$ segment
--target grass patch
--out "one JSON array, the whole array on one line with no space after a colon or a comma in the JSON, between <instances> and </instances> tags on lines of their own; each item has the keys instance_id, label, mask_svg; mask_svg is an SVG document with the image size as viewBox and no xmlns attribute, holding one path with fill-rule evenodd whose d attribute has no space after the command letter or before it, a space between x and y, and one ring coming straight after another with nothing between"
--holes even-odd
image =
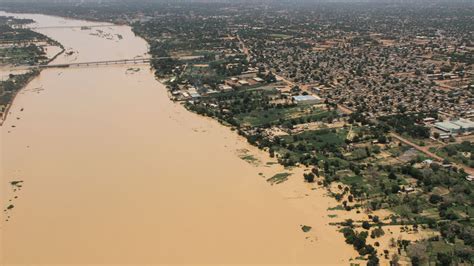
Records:
<instances>
[{"instance_id":1,"label":"grass patch","mask_svg":"<svg viewBox=\"0 0 474 266\"><path fill-rule=\"evenodd\" d=\"M286 136L282 138L288 143L291 143L296 146L300 143L307 146L312 147L320 148L324 146L340 146L345 144L345 138L347 133L346 130L338 130L323 129L319 130L314 130L306 131L294 136Z\"/></svg>"},{"instance_id":2,"label":"grass patch","mask_svg":"<svg viewBox=\"0 0 474 266\"><path fill-rule=\"evenodd\" d=\"M299 105L294 107L284 108L275 108L264 110L254 110L250 112L237 115L236 117L239 122L244 125L257 126L261 126L267 124L273 124L278 122L278 124L284 123L284 121L292 119L303 118L305 122L308 118L312 121L319 121L332 114L326 110L318 109L312 109L311 106L300 107Z\"/></svg>"},{"instance_id":3,"label":"grass patch","mask_svg":"<svg viewBox=\"0 0 474 266\"><path fill-rule=\"evenodd\" d=\"M341 179L341 182L348 185L352 185L356 184L361 186L364 185L364 181L362 176L356 175L352 175L354 176L346 176Z\"/></svg>"},{"instance_id":4,"label":"grass patch","mask_svg":"<svg viewBox=\"0 0 474 266\"><path fill-rule=\"evenodd\" d=\"M279 184L285 182L291 174L286 172L284 173L280 173L276 174L272 177L268 179L267 178L267 182L271 183L272 185L275 184Z\"/></svg>"},{"instance_id":5,"label":"grass patch","mask_svg":"<svg viewBox=\"0 0 474 266\"><path fill-rule=\"evenodd\" d=\"M241 158L241 159L253 164L254 164L258 163L258 159L257 159L252 155L243 155L239 157Z\"/></svg>"},{"instance_id":6,"label":"grass patch","mask_svg":"<svg viewBox=\"0 0 474 266\"><path fill-rule=\"evenodd\" d=\"M338 205L334 207L330 207L326 210L332 210L330 211L337 210L345 210L345 209L342 205Z\"/></svg>"}]
</instances>

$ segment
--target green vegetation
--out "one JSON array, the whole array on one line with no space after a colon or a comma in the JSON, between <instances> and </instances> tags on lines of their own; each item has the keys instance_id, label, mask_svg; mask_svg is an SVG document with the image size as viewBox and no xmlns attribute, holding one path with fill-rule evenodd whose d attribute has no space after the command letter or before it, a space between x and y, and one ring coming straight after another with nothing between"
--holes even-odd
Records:
<instances>
[{"instance_id":1,"label":"green vegetation","mask_svg":"<svg viewBox=\"0 0 474 266\"><path fill-rule=\"evenodd\" d=\"M248 154L244 154L240 156L241 159L247 161L249 163L254 164L258 163L258 159L257 159L252 155Z\"/></svg>"},{"instance_id":2,"label":"green vegetation","mask_svg":"<svg viewBox=\"0 0 474 266\"><path fill-rule=\"evenodd\" d=\"M388 126L396 132L400 134L406 134L411 137L416 138L430 138L430 133L429 128L421 125L422 119L428 117L437 117L437 113L432 113L428 114L424 113L418 114L400 114L382 117L379 118L380 122Z\"/></svg>"},{"instance_id":3,"label":"green vegetation","mask_svg":"<svg viewBox=\"0 0 474 266\"><path fill-rule=\"evenodd\" d=\"M311 173L305 173L304 176L305 181L309 183L313 183L315 179L315 174Z\"/></svg>"},{"instance_id":4,"label":"green vegetation","mask_svg":"<svg viewBox=\"0 0 474 266\"><path fill-rule=\"evenodd\" d=\"M285 182L291 174L292 173L279 173L277 174L276 174L272 177L268 179L267 178L267 182L269 182L273 185L274 184L279 184Z\"/></svg>"},{"instance_id":5,"label":"green vegetation","mask_svg":"<svg viewBox=\"0 0 474 266\"><path fill-rule=\"evenodd\" d=\"M46 60L47 60L45 53L42 48L37 46L34 44L29 44L28 46L22 47L15 46L7 48L0 49L0 64L13 64L32 65L37 64Z\"/></svg>"},{"instance_id":6,"label":"green vegetation","mask_svg":"<svg viewBox=\"0 0 474 266\"><path fill-rule=\"evenodd\" d=\"M400 248L406 251L413 264L420 265L426 265L430 264L435 265L471 265L473 254L469 246L467 246L460 242L452 243L443 242L440 237L435 236L427 240L415 243L408 243L408 245L400 245Z\"/></svg>"},{"instance_id":7,"label":"green vegetation","mask_svg":"<svg viewBox=\"0 0 474 266\"><path fill-rule=\"evenodd\" d=\"M302 231L306 233L310 231L311 231L312 227L311 226L303 225L301 227Z\"/></svg>"},{"instance_id":8,"label":"green vegetation","mask_svg":"<svg viewBox=\"0 0 474 266\"><path fill-rule=\"evenodd\" d=\"M294 125L308 122L321 121L331 121L338 116L335 111L327 111L311 106L297 106L287 99L285 95L280 94L277 90L268 88L264 86L256 89L235 91L226 93L220 93L200 98L199 102L187 103L185 107L199 114L213 117L225 121L234 126L241 127L258 127L267 128L276 125L282 125L287 128L292 128ZM211 105L218 106L214 108L210 108Z\"/></svg>"},{"instance_id":9,"label":"green vegetation","mask_svg":"<svg viewBox=\"0 0 474 266\"><path fill-rule=\"evenodd\" d=\"M39 70L32 70L24 74L10 75L8 79L4 81L0 81L0 114L3 114L7 105L11 103L16 93L27 84L33 78L39 74Z\"/></svg>"},{"instance_id":10,"label":"green vegetation","mask_svg":"<svg viewBox=\"0 0 474 266\"><path fill-rule=\"evenodd\" d=\"M332 153L336 153L346 145L345 142L346 130L342 129L320 129L322 130L307 131L297 134L289 136L275 137L273 142L270 147L273 150L280 155L279 160L280 163L287 166L292 166L298 163L306 165L317 165L320 160L328 159Z\"/></svg>"},{"instance_id":11,"label":"green vegetation","mask_svg":"<svg viewBox=\"0 0 474 266\"><path fill-rule=\"evenodd\" d=\"M262 126L280 124L289 127L293 124L300 122L305 122L320 121L329 116L330 115L327 111L310 107L311 106L302 107L296 106L292 106L294 107L283 108L263 109L265 108L253 110L247 113L243 113L236 116L236 118L242 125L253 126ZM334 112L331 114L335 116Z\"/></svg>"},{"instance_id":12,"label":"green vegetation","mask_svg":"<svg viewBox=\"0 0 474 266\"><path fill-rule=\"evenodd\" d=\"M467 141L463 141L462 143L456 144L450 144L445 146L436 153L449 161L463 164L470 167L474 167L474 143Z\"/></svg>"},{"instance_id":13,"label":"green vegetation","mask_svg":"<svg viewBox=\"0 0 474 266\"><path fill-rule=\"evenodd\" d=\"M0 65L34 65L47 63L48 59L42 45L38 43L47 43L50 45L56 45L61 46L60 44L41 34L30 30L17 27L18 25L22 25L32 23L32 20L16 19L12 17L0 17ZM0 115L2 116L18 91L26 85L31 79L39 74L39 70L31 70L25 73L14 75L9 75L8 79L0 81Z\"/></svg>"},{"instance_id":14,"label":"green vegetation","mask_svg":"<svg viewBox=\"0 0 474 266\"><path fill-rule=\"evenodd\" d=\"M23 181L12 181L10 182L11 186L16 187L22 187L22 185Z\"/></svg>"},{"instance_id":15,"label":"green vegetation","mask_svg":"<svg viewBox=\"0 0 474 266\"><path fill-rule=\"evenodd\" d=\"M352 229L350 225L341 229L342 234L343 233L347 243L353 245L356 250L358 251L361 256L368 256L368 260L367 265L378 265L379 259L378 259L376 250L373 246L366 243L366 241L368 234L365 230L359 233Z\"/></svg>"},{"instance_id":16,"label":"green vegetation","mask_svg":"<svg viewBox=\"0 0 474 266\"><path fill-rule=\"evenodd\" d=\"M466 173L454 167L420 163L426 158L415 150L391 140L389 132L394 132L423 145L431 133L422 120L428 117L437 118L438 110L458 115L471 109L473 96L472 83L472 3L413 3L400 5L336 4L313 5L300 3L270 5L266 3L221 3L213 5L198 3L149 3L141 5L133 1L120 1L120 5L77 5L72 12L66 4L56 3L37 7L18 4L22 9L110 21L132 21L134 33L148 40L152 57L168 57L161 60L152 60L156 76L169 78L168 87L170 94L179 95L193 87L199 95L173 99L186 100L185 107L199 114L214 118L232 129L285 166L303 165L312 170L305 173L302 181L324 185L339 203L332 210L362 211L389 210L394 213L390 218L382 220L375 216L365 221L345 221L342 232L347 240L371 266L379 263L375 247L367 244L367 236L375 239L385 234L384 225L403 225L405 229L429 228L441 232L438 238L416 243L404 240L393 241L399 252L391 260L396 263L401 255L409 257L414 265L433 263L444 265L460 263L473 264L473 184L466 180ZM433 151L453 162L473 166L472 143L464 142L449 145ZM4 50L5 58L25 63L35 63L34 54L40 52L26 43L23 51ZM325 99L324 106L296 105L291 96L315 93ZM0 34L0 38L19 37L30 40L37 37L25 30L14 35ZM282 182L288 178L288 173L280 173L268 179L272 183ZM449 77L457 84L448 93L444 88L453 85L439 83ZM235 80L251 80L255 77L262 79L241 87ZM349 115L338 112L336 105L355 111ZM240 158L256 164L256 158L244 153ZM22 82L14 81L2 86L11 87ZM277 81L277 75L289 81ZM224 83L232 89L219 88Z\"/></svg>"}]
</instances>

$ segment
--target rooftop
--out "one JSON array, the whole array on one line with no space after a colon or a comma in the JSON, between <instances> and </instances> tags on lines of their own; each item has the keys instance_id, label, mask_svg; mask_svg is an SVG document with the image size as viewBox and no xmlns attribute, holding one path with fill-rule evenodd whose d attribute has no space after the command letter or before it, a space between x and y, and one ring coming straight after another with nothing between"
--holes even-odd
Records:
<instances>
[{"instance_id":1,"label":"rooftop","mask_svg":"<svg viewBox=\"0 0 474 266\"><path fill-rule=\"evenodd\" d=\"M466 119L458 119L460 120L451 121L451 123L452 123L459 126L460 127L465 128L463 129L467 129L474 128L474 122L471 121Z\"/></svg>"},{"instance_id":2,"label":"rooftop","mask_svg":"<svg viewBox=\"0 0 474 266\"><path fill-rule=\"evenodd\" d=\"M455 124L450 121L443 121L445 122L441 122L435 123L435 126L439 128L443 129L447 131L455 130L459 130L460 128L460 126Z\"/></svg>"},{"instance_id":3,"label":"rooftop","mask_svg":"<svg viewBox=\"0 0 474 266\"><path fill-rule=\"evenodd\" d=\"M293 99L296 101L315 101L320 100L322 99L318 97L313 95L301 95L299 96L293 96Z\"/></svg>"}]
</instances>

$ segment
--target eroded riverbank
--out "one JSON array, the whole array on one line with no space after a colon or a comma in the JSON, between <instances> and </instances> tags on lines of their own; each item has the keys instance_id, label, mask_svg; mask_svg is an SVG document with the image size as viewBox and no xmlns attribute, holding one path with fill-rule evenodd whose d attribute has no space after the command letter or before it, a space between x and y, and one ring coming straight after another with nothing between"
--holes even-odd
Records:
<instances>
[{"instance_id":1,"label":"eroded riverbank","mask_svg":"<svg viewBox=\"0 0 474 266\"><path fill-rule=\"evenodd\" d=\"M277 165L266 165L267 157L244 142L234 133L214 121L193 114L168 99L165 88L155 80L147 66L133 66L140 71L129 71L130 66L45 70L19 94L11 108L12 113L2 127L2 206L6 206L10 199L15 207L9 212L9 221L2 220L2 263L7 264L90 264L147 263L158 264L177 263L200 264L220 263L249 264L296 264L300 263L345 264L354 253L334 227L329 226L326 211L332 200L302 182L302 173L297 173L288 181L278 186L270 186L260 174L267 178L285 170ZM146 41L134 36L127 26L82 30L77 28L41 29L42 33L62 43L72 55L61 55L54 62L59 63L131 58L147 54ZM62 25L91 25L95 23L38 15L19 15L36 20L41 26ZM240 159L236 153L243 149L249 150L263 162L256 167ZM21 190L13 191L9 181L24 180ZM309 233L303 233L299 227L303 224L314 227Z\"/></svg>"}]
</instances>

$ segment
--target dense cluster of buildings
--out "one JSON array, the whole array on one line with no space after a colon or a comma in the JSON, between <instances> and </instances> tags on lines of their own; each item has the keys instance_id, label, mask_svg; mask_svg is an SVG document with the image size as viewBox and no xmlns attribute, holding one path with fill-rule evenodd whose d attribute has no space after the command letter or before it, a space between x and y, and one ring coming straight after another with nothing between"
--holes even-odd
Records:
<instances>
[{"instance_id":1,"label":"dense cluster of buildings","mask_svg":"<svg viewBox=\"0 0 474 266\"><path fill-rule=\"evenodd\" d=\"M316 28L311 35L305 36L293 35L283 27L286 37L282 38L269 34L260 29L261 34L249 34L245 41L252 52L253 61L292 81L307 87L317 87L320 96L354 110L359 109L372 118L404 112L425 112L436 111L455 117L462 116L467 117L473 114L474 89L470 84L474 72L468 60L456 60L448 55L455 54L472 57L473 48L468 39L459 39L446 33L429 36L417 36L413 39L406 38L410 33L414 35L419 30L414 26L402 32L350 32L327 30ZM389 40L386 35L392 35Z\"/></svg>"},{"instance_id":2,"label":"dense cluster of buildings","mask_svg":"<svg viewBox=\"0 0 474 266\"><path fill-rule=\"evenodd\" d=\"M178 85L171 86L171 92L176 100L192 100L214 93L235 91L263 86L268 81L261 77L261 73L274 73L284 85L283 93L294 86L301 88L301 92L288 94L296 104L333 103L347 111L356 111L370 119L405 113L437 113L440 120L452 120L458 122L442 122L432 121L432 132L439 132L442 137L471 132L469 126L474 115L474 87L471 83L474 73L472 68L473 44L472 36L466 34L472 26L466 25L466 17L459 13L457 17L446 14L435 20L421 12L419 17L411 15L403 24L398 18L406 16L395 10L385 10L381 13L358 10L364 20L335 13L321 14L316 18L303 10L288 10L278 13L271 12L257 15L250 9L233 16L236 10L224 9L220 16L180 15L180 24L187 27L173 28L176 17L166 15L147 20L142 27L146 38L151 40L159 51L165 49L169 55L185 55L205 51L203 58L195 64L208 64L207 70L199 72L200 79L196 80L190 67L182 62L175 62L169 73L177 80ZM381 23L372 23L375 19Z\"/></svg>"}]
</instances>

